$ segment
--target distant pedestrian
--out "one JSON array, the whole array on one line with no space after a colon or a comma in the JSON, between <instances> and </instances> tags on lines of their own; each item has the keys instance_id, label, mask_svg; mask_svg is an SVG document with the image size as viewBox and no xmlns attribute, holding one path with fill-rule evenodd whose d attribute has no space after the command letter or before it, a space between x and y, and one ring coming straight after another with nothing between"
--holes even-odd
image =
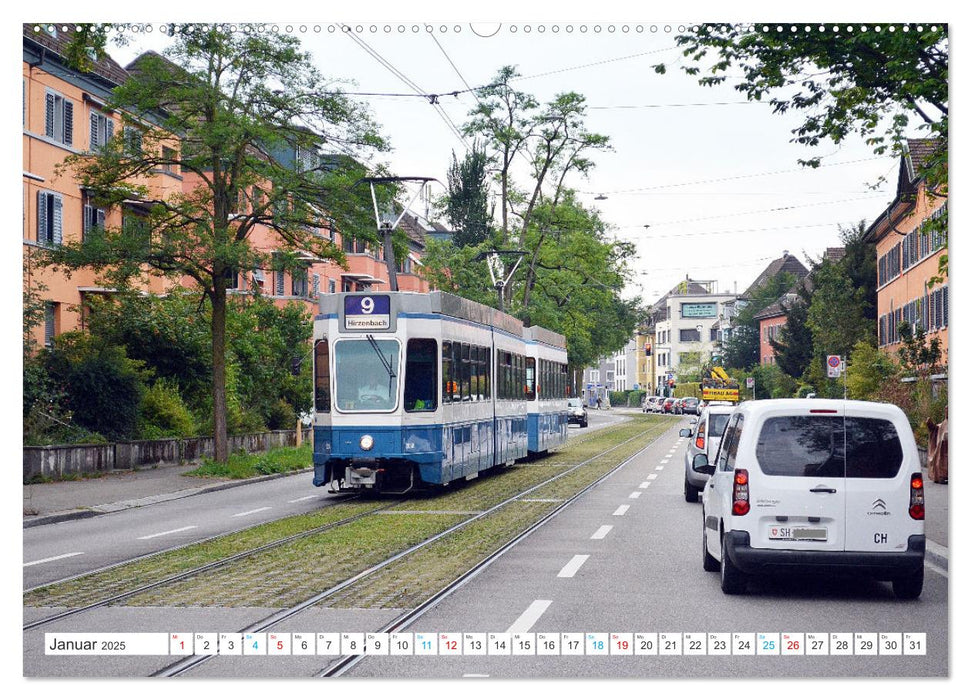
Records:
<instances>
[{"instance_id":1,"label":"distant pedestrian","mask_svg":"<svg viewBox=\"0 0 971 700\"><path fill-rule=\"evenodd\" d=\"M597 399L597 408L599 411L602 407L602 400L599 396Z\"/></svg>"}]
</instances>

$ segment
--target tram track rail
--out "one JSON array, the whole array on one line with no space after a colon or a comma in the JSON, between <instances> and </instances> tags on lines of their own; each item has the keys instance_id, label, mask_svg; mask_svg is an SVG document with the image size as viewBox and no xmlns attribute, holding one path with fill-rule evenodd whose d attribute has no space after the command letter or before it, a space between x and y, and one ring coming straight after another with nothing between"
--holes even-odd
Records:
<instances>
[{"instance_id":1,"label":"tram track rail","mask_svg":"<svg viewBox=\"0 0 971 700\"><path fill-rule=\"evenodd\" d=\"M623 447L656 431L658 426L655 424L514 495L509 497L414 545L410 546L318 593L261 619L240 630L240 634L264 632L276 625L292 618L413 554L420 551L524 498ZM493 552L479 563L429 599L390 624L398 629L414 621L416 611L429 609L453 592L496 559L580 497L609 477L654 444L668 429L664 429L645 445L575 494L564 501L535 523ZM175 677L184 675L213 659L215 654L185 657L154 672L153 677ZM322 670L319 674L329 675L333 669L349 667L350 661L342 659Z\"/></svg>"}]
</instances>

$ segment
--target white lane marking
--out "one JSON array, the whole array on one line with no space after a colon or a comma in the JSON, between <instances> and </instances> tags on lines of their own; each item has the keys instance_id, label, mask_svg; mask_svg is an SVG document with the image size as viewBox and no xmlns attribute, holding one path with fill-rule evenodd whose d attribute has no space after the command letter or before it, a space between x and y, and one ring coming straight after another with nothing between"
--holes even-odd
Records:
<instances>
[{"instance_id":1,"label":"white lane marking","mask_svg":"<svg viewBox=\"0 0 971 700\"><path fill-rule=\"evenodd\" d=\"M180 528L137 538L139 540L146 540L167 535L185 531L196 528L198 526L188 526Z\"/></svg>"},{"instance_id":2,"label":"white lane marking","mask_svg":"<svg viewBox=\"0 0 971 700\"><path fill-rule=\"evenodd\" d=\"M644 489L650 486L650 482L644 481L646 482L642 482L639 486L639 488Z\"/></svg>"},{"instance_id":3,"label":"white lane marking","mask_svg":"<svg viewBox=\"0 0 971 700\"><path fill-rule=\"evenodd\" d=\"M487 674L467 673L462 675L463 678L487 678L491 677Z\"/></svg>"},{"instance_id":4,"label":"white lane marking","mask_svg":"<svg viewBox=\"0 0 971 700\"><path fill-rule=\"evenodd\" d=\"M604 539L607 534L609 533L613 526L611 525L602 525L591 537L591 539Z\"/></svg>"},{"instance_id":5,"label":"white lane marking","mask_svg":"<svg viewBox=\"0 0 971 700\"><path fill-rule=\"evenodd\" d=\"M84 554L83 552L73 552L30 562L22 564L24 568L31 566L50 562L62 559L76 556Z\"/></svg>"},{"instance_id":6,"label":"white lane marking","mask_svg":"<svg viewBox=\"0 0 971 700\"><path fill-rule=\"evenodd\" d=\"M233 515L232 517L240 517L260 512L271 509L271 507L265 507L239 513Z\"/></svg>"},{"instance_id":7,"label":"white lane marking","mask_svg":"<svg viewBox=\"0 0 971 700\"><path fill-rule=\"evenodd\" d=\"M557 576L566 578L573 577L579 569L589 557L589 555L575 555L560 571Z\"/></svg>"},{"instance_id":8,"label":"white lane marking","mask_svg":"<svg viewBox=\"0 0 971 700\"><path fill-rule=\"evenodd\" d=\"M661 465L666 464L671 460L667 459L663 459L662 461L661 459Z\"/></svg>"},{"instance_id":9,"label":"white lane marking","mask_svg":"<svg viewBox=\"0 0 971 700\"><path fill-rule=\"evenodd\" d=\"M655 470L659 471L664 469L665 468L664 465L659 465L655 467Z\"/></svg>"},{"instance_id":10,"label":"white lane marking","mask_svg":"<svg viewBox=\"0 0 971 700\"><path fill-rule=\"evenodd\" d=\"M925 559L924 566L937 573L945 578L948 578L948 572L929 561Z\"/></svg>"},{"instance_id":11,"label":"white lane marking","mask_svg":"<svg viewBox=\"0 0 971 700\"><path fill-rule=\"evenodd\" d=\"M630 506L625 504L626 505L620 505L617 509L613 514L615 516L621 516L625 514L629 510Z\"/></svg>"},{"instance_id":12,"label":"white lane marking","mask_svg":"<svg viewBox=\"0 0 971 700\"><path fill-rule=\"evenodd\" d=\"M509 633L523 633L528 632L546 610L552 602L551 600L534 600L524 612L517 619L506 632Z\"/></svg>"},{"instance_id":13,"label":"white lane marking","mask_svg":"<svg viewBox=\"0 0 971 700\"><path fill-rule=\"evenodd\" d=\"M289 500L288 503L295 503L306 500L314 499L319 497L318 493L313 495L311 495L292 500Z\"/></svg>"},{"instance_id":14,"label":"white lane marking","mask_svg":"<svg viewBox=\"0 0 971 700\"><path fill-rule=\"evenodd\" d=\"M656 479L658 475L656 474L649 474L647 477L648 480L652 480Z\"/></svg>"},{"instance_id":15,"label":"white lane marking","mask_svg":"<svg viewBox=\"0 0 971 700\"><path fill-rule=\"evenodd\" d=\"M629 496L630 499L635 499L640 497L641 493L642 492L638 491L634 491L636 492L632 492Z\"/></svg>"}]
</instances>

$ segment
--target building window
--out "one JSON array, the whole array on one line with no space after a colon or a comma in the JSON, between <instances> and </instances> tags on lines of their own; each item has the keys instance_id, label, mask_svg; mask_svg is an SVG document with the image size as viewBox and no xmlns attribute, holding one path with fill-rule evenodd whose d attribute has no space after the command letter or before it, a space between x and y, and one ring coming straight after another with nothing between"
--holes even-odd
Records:
<instances>
[{"instance_id":1,"label":"building window","mask_svg":"<svg viewBox=\"0 0 971 700\"><path fill-rule=\"evenodd\" d=\"M48 91L46 97L45 136L69 146L73 145L73 102L56 93Z\"/></svg>"},{"instance_id":2,"label":"building window","mask_svg":"<svg viewBox=\"0 0 971 700\"><path fill-rule=\"evenodd\" d=\"M123 131L126 150L132 155L137 157L142 155L142 133L140 129L130 126L126 126Z\"/></svg>"},{"instance_id":3,"label":"building window","mask_svg":"<svg viewBox=\"0 0 971 700\"><path fill-rule=\"evenodd\" d=\"M173 161L176 161L178 157L177 150L163 146L161 150L162 156L161 170L165 173L174 175L178 173L178 165Z\"/></svg>"},{"instance_id":4,"label":"building window","mask_svg":"<svg viewBox=\"0 0 971 700\"><path fill-rule=\"evenodd\" d=\"M336 293L336 281L332 279L328 279L328 293L332 293L330 294Z\"/></svg>"},{"instance_id":5,"label":"building window","mask_svg":"<svg viewBox=\"0 0 971 700\"><path fill-rule=\"evenodd\" d=\"M701 337L700 332L696 329L679 329L679 336L680 342L701 342Z\"/></svg>"},{"instance_id":6,"label":"building window","mask_svg":"<svg viewBox=\"0 0 971 700\"><path fill-rule=\"evenodd\" d=\"M38 192L37 242L43 245L60 245L62 241L63 213L63 199L60 194L45 192Z\"/></svg>"},{"instance_id":7,"label":"building window","mask_svg":"<svg viewBox=\"0 0 971 700\"><path fill-rule=\"evenodd\" d=\"M85 195L83 199L82 224L82 239L87 242L93 232L104 230L106 215L106 210L95 206L92 199L89 195Z\"/></svg>"},{"instance_id":8,"label":"building window","mask_svg":"<svg viewBox=\"0 0 971 700\"><path fill-rule=\"evenodd\" d=\"M306 269L299 269L292 272L292 292L293 296L302 297L306 297L308 294L308 275Z\"/></svg>"},{"instance_id":9,"label":"building window","mask_svg":"<svg viewBox=\"0 0 971 700\"><path fill-rule=\"evenodd\" d=\"M94 150L105 146L112 137L114 124L112 119L96 111L92 111L90 115L90 149Z\"/></svg>"},{"instance_id":10,"label":"building window","mask_svg":"<svg viewBox=\"0 0 971 700\"><path fill-rule=\"evenodd\" d=\"M59 304L52 302L45 302L45 319L44 342L45 347L51 347L57 330L57 321Z\"/></svg>"}]
</instances>

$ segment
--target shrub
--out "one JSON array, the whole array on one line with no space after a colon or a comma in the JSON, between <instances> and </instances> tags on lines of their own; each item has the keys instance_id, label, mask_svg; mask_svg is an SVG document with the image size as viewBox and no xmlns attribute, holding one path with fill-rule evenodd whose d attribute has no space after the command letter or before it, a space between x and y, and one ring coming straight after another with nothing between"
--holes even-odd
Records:
<instances>
[{"instance_id":1,"label":"shrub","mask_svg":"<svg viewBox=\"0 0 971 700\"><path fill-rule=\"evenodd\" d=\"M293 429L296 424L297 418L296 412L291 405L282 399L279 399L271 405L266 421L267 427L272 430Z\"/></svg>"},{"instance_id":2,"label":"shrub","mask_svg":"<svg viewBox=\"0 0 971 700\"><path fill-rule=\"evenodd\" d=\"M137 430L139 405L145 389L144 383L147 375L140 362L129 359L122 347L111 345L80 332L70 332L55 338L54 346L45 358L45 365L53 381L66 395L66 406L71 412L74 423L87 430L103 435L111 440L123 440L134 436Z\"/></svg>"},{"instance_id":3,"label":"shrub","mask_svg":"<svg viewBox=\"0 0 971 700\"><path fill-rule=\"evenodd\" d=\"M146 390L141 402L139 422L139 436L144 439L156 439L166 437L187 437L197 434L195 419L183 400L176 381L168 379L161 379Z\"/></svg>"}]
</instances>

